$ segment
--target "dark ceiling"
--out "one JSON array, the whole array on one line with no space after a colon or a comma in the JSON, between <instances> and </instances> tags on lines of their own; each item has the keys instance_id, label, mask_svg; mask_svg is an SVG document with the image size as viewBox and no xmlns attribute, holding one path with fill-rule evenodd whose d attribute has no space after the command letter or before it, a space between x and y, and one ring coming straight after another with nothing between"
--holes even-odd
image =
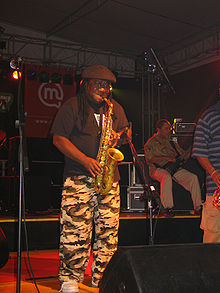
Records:
<instances>
[{"instance_id":1,"label":"dark ceiling","mask_svg":"<svg viewBox=\"0 0 220 293\"><path fill-rule=\"evenodd\" d=\"M42 1L28 0L10 1L1 0L0 18L1 24L4 28L4 23L12 24L47 34L48 40L52 37L60 37L80 44L85 47L90 47L122 53L128 55L139 55L149 48L153 48L163 55L169 54L177 50L188 46L195 41L199 40L211 35L219 30L219 16L220 0L214 0L205 1L201 0L129 0L94 0L86 1L66 0L62 1L54 0L46 0Z\"/></svg>"}]
</instances>

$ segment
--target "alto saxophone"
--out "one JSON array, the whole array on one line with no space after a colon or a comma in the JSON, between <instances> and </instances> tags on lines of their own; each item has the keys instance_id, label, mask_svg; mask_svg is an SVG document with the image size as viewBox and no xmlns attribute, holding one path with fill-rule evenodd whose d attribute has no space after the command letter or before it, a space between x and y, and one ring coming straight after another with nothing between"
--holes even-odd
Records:
<instances>
[{"instance_id":1,"label":"alto saxophone","mask_svg":"<svg viewBox=\"0 0 220 293\"><path fill-rule=\"evenodd\" d=\"M115 148L110 148L110 140L112 137L113 128L112 130L112 123L113 105L108 99L104 98L105 101L108 105L108 110L104 118L101 137L100 142L99 148L96 160L101 164L101 170L100 174L96 175L94 183L94 188L97 193L104 195L108 193L111 189L113 184L114 179L114 175L115 169L119 161L121 161L125 158L122 152Z\"/></svg>"},{"instance_id":2,"label":"alto saxophone","mask_svg":"<svg viewBox=\"0 0 220 293\"><path fill-rule=\"evenodd\" d=\"M219 211L220 209L220 189L218 186L213 195L213 204Z\"/></svg>"}]
</instances>

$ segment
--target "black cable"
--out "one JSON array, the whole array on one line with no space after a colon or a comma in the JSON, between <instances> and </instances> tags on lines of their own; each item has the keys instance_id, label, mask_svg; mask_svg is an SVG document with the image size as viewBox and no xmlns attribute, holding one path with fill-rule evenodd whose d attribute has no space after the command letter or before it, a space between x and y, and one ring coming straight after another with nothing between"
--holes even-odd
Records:
<instances>
[{"instance_id":1,"label":"black cable","mask_svg":"<svg viewBox=\"0 0 220 293\"><path fill-rule=\"evenodd\" d=\"M159 195L155 188L154 187L154 192L152 189L148 179L145 173L144 167L142 162L139 159L137 153L133 144L131 141L130 137L127 135L128 142L131 149L132 153L135 158L135 160L140 168L144 178L145 182L144 187L146 188L147 186L149 193L153 195L152 198L154 198L156 201L156 198L159 198ZM156 228L158 221L159 216L161 209L162 205L160 200L158 211L156 218L156 220L154 224L154 227L152 233L152 239L149 240L150 243L148 244L153 245L154 241L155 231L156 233ZM157 194L156 196L154 193L155 191Z\"/></svg>"},{"instance_id":2,"label":"black cable","mask_svg":"<svg viewBox=\"0 0 220 293\"><path fill-rule=\"evenodd\" d=\"M7 145L6 147L5 145L8 140L6 136L0 141L0 149L4 147L7 149Z\"/></svg>"},{"instance_id":3,"label":"black cable","mask_svg":"<svg viewBox=\"0 0 220 293\"><path fill-rule=\"evenodd\" d=\"M162 207L162 203L160 202L157 214L155 218L154 229L153 230L153 234L152 238L154 239L156 230L156 228L158 221L160 213Z\"/></svg>"},{"instance_id":4,"label":"black cable","mask_svg":"<svg viewBox=\"0 0 220 293\"><path fill-rule=\"evenodd\" d=\"M40 293L40 292L37 285L33 272L30 260L29 250L28 239L28 235L26 223L25 208L25 196L24 192L25 188L24 187L24 180L23 182L23 193L22 200L23 210L22 208L23 216L23 223L25 239L26 248L27 256L28 263L32 278L32 279L34 283L38 293Z\"/></svg>"}]
</instances>

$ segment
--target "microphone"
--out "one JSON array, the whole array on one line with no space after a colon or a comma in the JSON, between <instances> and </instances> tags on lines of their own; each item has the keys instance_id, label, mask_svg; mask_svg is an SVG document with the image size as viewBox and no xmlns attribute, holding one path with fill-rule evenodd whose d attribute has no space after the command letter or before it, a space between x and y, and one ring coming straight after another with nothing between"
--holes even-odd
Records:
<instances>
[{"instance_id":1,"label":"microphone","mask_svg":"<svg viewBox=\"0 0 220 293\"><path fill-rule=\"evenodd\" d=\"M121 145L124 139L125 138L130 127L130 123L131 125L130 121L127 126L128 127L125 127L122 133L118 142L116 146L116 148L120 148Z\"/></svg>"},{"instance_id":2,"label":"microphone","mask_svg":"<svg viewBox=\"0 0 220 293\"><path fill-rule=\"evenodd\" d=\"M21 66L23 61L22 57L15 57L17 58L13 58L10 62L10 67L15 70L17 70L21 69Z\"/></svg>"}]
</instances>

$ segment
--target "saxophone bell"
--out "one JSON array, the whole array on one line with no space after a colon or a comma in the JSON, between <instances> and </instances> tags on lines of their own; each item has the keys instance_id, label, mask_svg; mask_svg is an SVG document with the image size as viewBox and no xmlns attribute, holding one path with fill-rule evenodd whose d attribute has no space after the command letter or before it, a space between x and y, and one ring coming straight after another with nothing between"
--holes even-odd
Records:
<instances>
[{"instance_id":1,"label":"saxophone bell","mask_svg":"<svg viewBox=\"0 0 220 293\"><path fill-rule=\"evenodd\" d=\"M97 176L97 180L95 182L95 191L103 195L107 194L111 189L114 181L114 175L116 166L117 168L118 163L124 159L124 157L123 153L119 150L115 148L108 148L107 153L107 158L106 165L103 166L103 170L102 174Z\"/></svg>"}]
</instances>

